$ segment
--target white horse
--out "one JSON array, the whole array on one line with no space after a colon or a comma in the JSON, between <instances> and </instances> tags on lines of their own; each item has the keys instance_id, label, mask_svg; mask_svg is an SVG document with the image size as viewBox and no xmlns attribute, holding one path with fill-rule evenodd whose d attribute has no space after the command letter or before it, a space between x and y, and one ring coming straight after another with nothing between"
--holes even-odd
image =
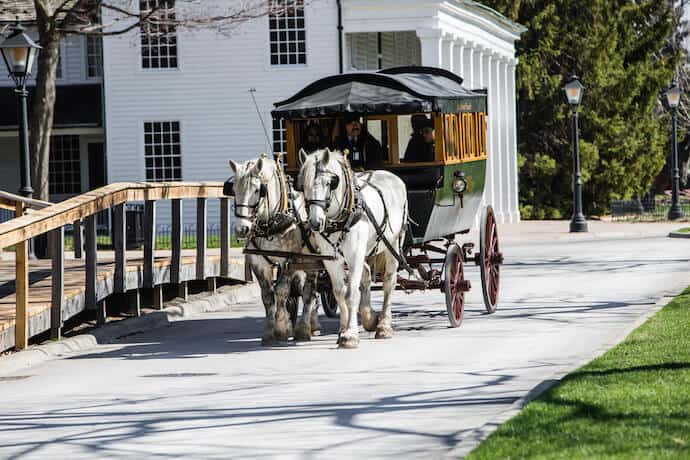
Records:
<instances>
[{"instance_id":1,"label":"white horse","mask_svg":"<svg viewBox=\"0 0 690 460\"><path fill-rule=\"evenodd\" d=\"M302 194L288 188L283 171L275 161L262 156L259 160L238 164L230 160L230 166L234 173L233 191L235 198L235 230L238 237L247 239L246 248L295 252L302 252L305 247L302 232L288 211L288 203L292 201L294 213L299 213L301 221L306 222L307 215ZM266 313L265 329L261 344L269 345L276 341L287 341L292 334L292 323L285 305L292 287L302 295L303 310L294 335L296 341L306 341L320 332L317 310L314 306L316 297L316 275L290 269L284 258L247 254L246 258L259 284ZM274 269L279 266L280 275L274 286Z\"/></svg>"},{"instance_id":2,"label":"white horse","mask_svg":"<svg viewBox=\"0 0 690 460\"><path fill-rule=\"evenodd\" d=\"M309 207L309 225L316 234L314 239L322 254L333 254L337 257L335 261L323 261L324 266L330 277L334 295L340 310L340 331L338 345L345 348L357 347L359 340L356 307L359 307L363 327L369 331L376 330L376 338L392 338L391 295L396 286L399 261L380 237L386 238L397 252L401 252L408 212L406 187L400 178L390 172L379 170L353 175L348 162L342 153L325 149L308 155L301 150L300 155L302 162L298 183L303 188L305 201ZM380 316L370 308L371 267L367 262L368 257L376 261L383 259L383 277L384 299ZM372 220L364 211L358 216L355 200L357 188L362 199L371 212ZM379 235L372 219L381 229L383 234ZM375 262L374 267L378 269L379 264Z\"/></svg>"}]
</instances>

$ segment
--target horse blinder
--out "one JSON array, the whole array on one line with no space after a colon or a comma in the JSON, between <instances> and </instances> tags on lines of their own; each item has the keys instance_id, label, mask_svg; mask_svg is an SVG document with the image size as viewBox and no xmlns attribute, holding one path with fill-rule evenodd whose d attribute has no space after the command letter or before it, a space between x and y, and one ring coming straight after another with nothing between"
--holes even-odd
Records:
<instances>
[{"instance_id":1,"label":"horse blinder","mask_svg":"<svg viewBox=\"0 0 690 460\"><path fill-rule=\"evenodd\" d=\"M227 196L235 196L234 185L234 178L229 178L231 179L226 180L223 186L223 194Z\"/></svg>"}]
</instances>

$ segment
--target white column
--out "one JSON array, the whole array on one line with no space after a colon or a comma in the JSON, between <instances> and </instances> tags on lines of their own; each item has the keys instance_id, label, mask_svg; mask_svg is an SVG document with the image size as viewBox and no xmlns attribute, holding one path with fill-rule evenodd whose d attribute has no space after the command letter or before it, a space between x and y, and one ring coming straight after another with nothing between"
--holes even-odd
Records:
<instances>
[{"instance_id":1,"label":"white column","mask_svg":"<svg viewBox=\"0 0 690 460\"><path fill-rule=\"evenodd\" d=\"M499 72L499 62L497 58L497 54L492 52L488 58L490 71L490 78L488 82L489 99L490 103L489 108L489 123L491 127L491 150L489 153L491 156L491 178L494 184L493 189L493 200L491 204L494 208L498 222L502 224L504 220L503 193L504 184L501 178L501 171L503 167L501 141L501 114L502 110L501 103L501 94L499 82L501 76Z\"/></svg>"},{"instance_id":2,"label":"white column","mask_svg":"<svg viewBox=\"0 0 690 460\"><path fill-rule=\"evenodd\" d=\"M471 89L480 89L483 85L483 60L482 47L478 46L475 46L473 56L473 67L474 65L472 81L473 85Z\"/></svg>"},{"instance_id":3,"label":"white column","mask_svg":"<svg viewBox=\"0 0 690 460\"><path fill-rule=\"evenodd\" d=\"M464 52L463 43L463 39L456 39L454 45L453 52L454 50L453 63L453 67L452 71L456 74L464 78L464 69L463 50Z\"/></svg>"},{"instance_id":4,"label":"white column","mask_svg":"<svg viewBox=\"0 0 690 460\"><path fill-rule=\"evenodd\" d=\"M479 84L475 86L475 89L486 89L488 94L487 107L488 112L487 123L487 149L488 157L486 167L486 175L487 179L486 188L484 195L485 204L496 206L496 180L494 175L496 142L494 133L496 129L494 103L495 95L491 87L492 72L490 51L486 48L482 48L479 53Z\"/></svg>"},{"instance_id":5,"label":"white column","mask_svg":"<svg viewBox=\"0 0 690 460\"><path fill-rule=\"evenodd\" d=\"M504 131L503 114L505 110L505 105L501 102L504 100L501 87L502 74L500 71L500 61L498 53L492 53L490 60L491 74L490 91L494 94L492 106L492 111L493 115L491 117L494 128L492 137L494 146L493 151L492 171L495 184L495 191L494 204L497 218L500 223L506 222L506 201L504 196L506 188L504 178L504 168L505 168L503 143Z\"/></svg>"},{"instance_id":6,"label":"white column","mask_svg":"<svg viewBox=\"0 0 690 460\"><path fill-rule=\"evenodd\" d=\"M463 53L463 65L464 75L461 76L465 79L464 86L470 89L474 88L474 51L472 42L466 42Z\"/></svg>"},{"instance_id":7,"label":"white column","mask_svg":"<svg viewBox=\"0 0 690 460\"><path fill-rule=\"evenodd\" d=\"M415 31L421 43L421 60L423 66L438 67L442 67L442 46L443 48L442 32L437 29L423 29Z\"/></svg>"},{"instance_id":8,"label":"white column","mask_svg":"<svg viewBox=\"0 0 690 460\"><path fill-rule=\"evenodd\" d=\"M454 42L452 36L448 36L442 40L442 68L443 68L452 72L454 63L453 61L454 57Z\"/></svg>"},{"instance_id":9,"label":"white column","mask_svg":"<svg viewBox=\"0 0 690 460\"><path fill-rule=\"evenodd\" d=\"M510 175L509 180L512 186L510 197L513 216L511 221L516 222L520 222L519 203L519 190L517 154L517 123L516 100L515 74L517 59L511 59L507 65L507 79L506 77L508 99L507 100L507 130L509 135L508 144L508 155L511 161Z\"/></svg>"}]
</instances>

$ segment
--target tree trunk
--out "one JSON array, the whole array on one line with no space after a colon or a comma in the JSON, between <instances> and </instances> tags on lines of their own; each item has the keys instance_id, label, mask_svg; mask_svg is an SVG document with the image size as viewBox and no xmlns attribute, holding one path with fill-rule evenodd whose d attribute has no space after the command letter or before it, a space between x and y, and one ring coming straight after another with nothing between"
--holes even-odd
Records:
<instances>
[{"instance_id":1,"label":"tree trunk","mask_svg":"<svg viewBox=\"0 0 690 460\"><path fill-rule=\"evenodd\" d=\"M32 183L34 191L34 198L48 201L49 197L48 175L50 147L50 141L53 123L56 91L55 83L59 54L60 36L54 29L53 18L46 14L41 14L40 8L37 8L37 22L42 48L39 53L35 89L30 117L30 134L29 138L31 157Z\"/></svg>"}]
</instances>

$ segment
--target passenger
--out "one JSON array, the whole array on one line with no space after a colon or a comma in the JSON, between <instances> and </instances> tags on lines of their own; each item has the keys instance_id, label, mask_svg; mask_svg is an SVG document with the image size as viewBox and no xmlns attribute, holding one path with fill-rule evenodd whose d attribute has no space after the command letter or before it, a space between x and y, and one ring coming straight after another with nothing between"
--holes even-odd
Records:
<instances>
[{"instance_id":1,"label":"passenger","mask_svg":"<svg viewBox=\"0 0 690 460\"><path fill-rule=\"evenodd\" d=\"M319 149L322 148L321 131L319 126L314 122L309 122L306 128L304 136L305 141L302 147L308 154L310 154Z\"/></svg>"},{"instance_id":2,"label":"passenger","mask_svg":"<svg viewBox=\"0 0 690 460\"><path fill-rule=\"evenodd\" d=\"M434 161L435 155L435 148L434 144L435 140L433 121L424 115L413 115L411 121L413 133L405 151L403 162L430 162Z\"/></svg>"},{"instance_id":3,"label":"passenger","mask_svg":"<svg viewBox=\"0 0 690 460\"><path fill-rule=\"evenodd\" d=\"M350 113L345 116L343 121L345 129L343 135L336 140L336 147L341 150L349 150L348 158L352 167L356 169L369 169L380 166L383 162L382 149L381 144L370 134L364 130L361 124L359 115Z\"/></svg>"}]
</instances>

